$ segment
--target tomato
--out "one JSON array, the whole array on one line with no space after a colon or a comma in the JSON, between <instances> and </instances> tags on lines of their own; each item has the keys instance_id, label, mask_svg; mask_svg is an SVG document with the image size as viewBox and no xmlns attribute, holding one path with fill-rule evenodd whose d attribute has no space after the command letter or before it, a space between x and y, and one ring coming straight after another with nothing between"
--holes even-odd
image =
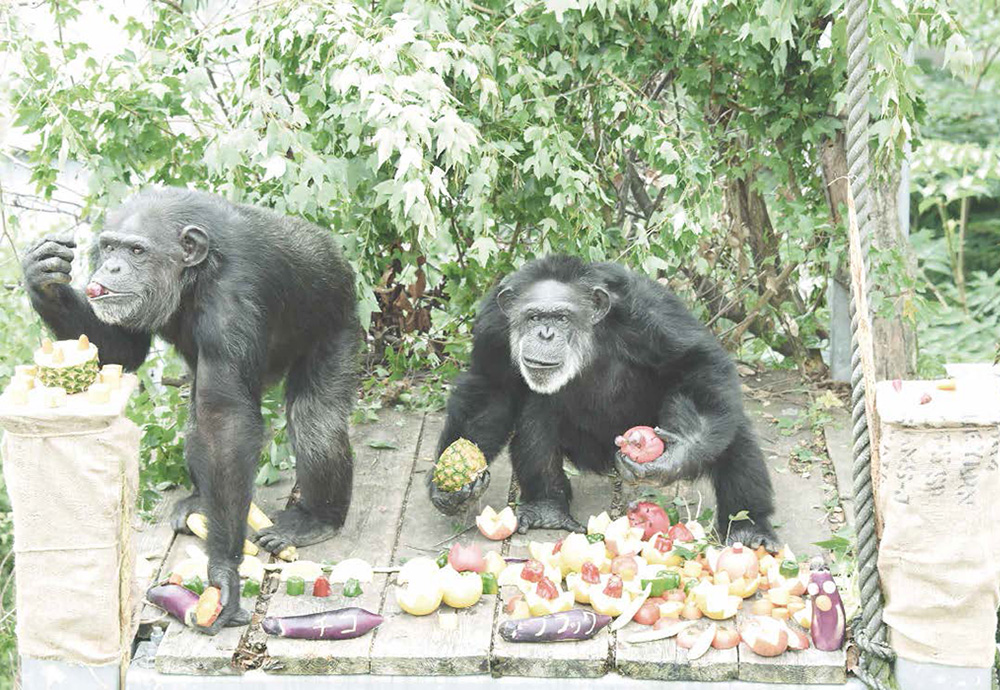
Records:
<instances>
[{"instance_id":1,"label":"tomato","mask_svg":"<svg viewBox=\"0 0 1000 690\"><path fill-rule=\"evenodd\" d=\"M558 590L552 581L543 576L536 586L536 594L545 599L552 600L557 598L559 594Z\"/></svg>"},{"instance_id":2,"label":"tomato","mask_svg":"<svg viewBox=\"0 0 1000 690\"><path fill-rule=\"evenodd\" d=\"M678 523L671 526L668 532L669 538L675 541L689 542L694 541L693 535L684 523Z\"/></svg>"},{"instance_id":3,"label":"tomato","mask_svg":"<svg viewBox=\"0 0 1000 690\"><path fill-rule=\"evenodd\" d=\"M673 543L672 539L665 538L661 535L658 535L653 545L656 550L665 554L671 551Z\"/></svg>"},{"instance_id":4,"label":"tomato","mask_svg":"<svg viewBox=\"0 0 1000 690\"><path fill-rule=\"evenodd\" d=\"M611 575L603 592L607 596L615 598L619 598L622 596L623 586L622 579L616 575Z\"/></svg>"},{"instance_id":5,"label":"tomato","mask_svg":"<svg viewBox=\"0 0 1000 690\"><path fill-rule=\"evenodd\" d=\"M563 541L563 539L559 539L555 544L552 550L552 553L555 554L560 552L562 547Z\"/></svg>"},{"instance_id":6,"label":"tomato","mask_svg":"<svg viewBox=\"0 0 1000 690\"><path fill-rule=\"evenodd\" d=\"M598 567L592 562L588 561L583 563L581 570L581 577L583 581L592 584L597 584L600 580L600 573Z\"/></svg>"},{"instance_id":7,"label":"tomato","mask_svg":"<svg viewBox=\"0 0 1000 690\"><path fill-rule=\"evenodd\" d=\"M541 562L531 559L524 564L521 574L522 579L527 581L536 583L540 581L544 575L544 566Z\"/></svg>"},{"instance_id":8,"label":"tomato","mask_svg":"<svg viewBox=\"0 0 1000 690\"><path fill-rule=\"evenodd\" d=\"M647 600L640 608L633 618L634 621L642 625L653 625L660 617L660 611L658 605Z\"/></svg>"}]
</instances>

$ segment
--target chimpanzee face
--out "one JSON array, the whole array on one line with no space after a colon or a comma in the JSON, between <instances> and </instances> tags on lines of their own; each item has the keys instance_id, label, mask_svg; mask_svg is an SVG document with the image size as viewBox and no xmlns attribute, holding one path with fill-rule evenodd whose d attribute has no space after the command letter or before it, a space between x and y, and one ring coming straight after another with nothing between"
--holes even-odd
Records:
<instances>
[{"instance_id":1,"label":"chimpanzee face","mask_svg":"<svg viewBox=\"0 0 1000 690\"><path fill-rule=\"evenodd\" d=\"M518 366L525 381L533 391L544 394L553 394L562 388L590 363L594 350L593 327L604 318L610 306L610 298L607 291L599 287L589 290L583 286L573 285L554 280L546 280L529 285L519 294L509 287L498 294L498 303L510 322L510 348L513 361Z\"/></svg>"},{"instance_id":2,"label":"chimpanzee face","mask_svg":"<svg viewBox=\"0 0 1000 690\"><path fill-rule=\"evenodd\" d=\"M136 331L152 332L164 326L178 309L182 295L184 270L203 261L208 252L208 238L200 228L193 226L172 227L169 219L138 210L130 212L127 206L122 211L110 217L107 229L99 235L99 263L86 290L89 301L97 317L102 321Z\"/></svg>"}]
</instances>

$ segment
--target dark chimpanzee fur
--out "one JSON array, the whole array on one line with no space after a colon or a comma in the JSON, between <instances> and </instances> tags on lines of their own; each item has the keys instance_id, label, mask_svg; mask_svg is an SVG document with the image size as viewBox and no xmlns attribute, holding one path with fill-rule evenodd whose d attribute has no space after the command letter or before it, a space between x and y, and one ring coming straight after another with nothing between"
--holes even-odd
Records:
<instances>
[{"instance_id":1,"label":"dark chimpanzee fur","mask_svg":"<svg viewBox=\"0 0 1000 690\"><path fill-rule=\"evenodd\" d=\"M718 527L734 541L776 547L769 519L773 511L773 490L752 426L744 411L735 365L714 336L691 315L672 291L646 277L611 263L588 264L569 256L551 256L529 263L506 279L483 301L475 327L471 368L457 379L448 403L447 423L438 443L438 454L460 436L476 442L491 462L509 441L511 458L520 489L519 530L537 527L583 530L569 512L570 486L562 467L564 456L583 470L606 472L615 465L615 437L634 425L658 427L667 446L663 456L650 463L618 462L626 478L643 477L667 483L710 473L717 498ZM442 512L454 511L478 490L471 486L451 495L430 485L431 500ZM729 516L747 509L751 520L734 522L729 531Z\"/></svg>"},{"instance_id":2,"label":"dark chimpanzee fur","mask_svg":"<svg viewBox=\"0 0 1000 690\"><path fill-rule=\"evenodd\" d=\"M102 363L115 362L134 370L145 360L153 333L175 345L193 373L186 457L194 491L176 509L172 525L181 532L191 511L205 512L209 521L209 580L222 590L223 613L215 624L202 630L213 635L223 626L247 623L250 614L240 609L238 573L255 473L263 442L262 391L286 374L288 428L296 457L301 501L274 516L274 526L258 533L256 542L272 552L329 538L344 522L351 498L353 469L347 422L356 392L356 362L360 341L353 273L327 231L303 221L185 189L160 188L144 191L110 215L99 239L99 264L84 295L69 287L73 242L48 238L28 252L23 264L32 304L58 338L67 339L86 333L99 348Z\"/></svg>"}]
</instances>

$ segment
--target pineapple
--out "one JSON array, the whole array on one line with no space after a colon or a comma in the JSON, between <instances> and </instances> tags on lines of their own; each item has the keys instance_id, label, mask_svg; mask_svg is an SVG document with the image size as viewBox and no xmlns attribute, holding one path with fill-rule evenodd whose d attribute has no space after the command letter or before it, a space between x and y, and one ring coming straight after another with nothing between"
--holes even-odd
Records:
<instances>
[{"instance_id":1,"label":"pineapple","mask_svg":"<svg viewBox=\"0 0 1000 690\"><path fill-rule=\"evenodd\" d=\"M69 340L54 342L48 339L43 340L41 348L35 352L34 360L37 367L37 377L42 386L64 388L67 394L76 394L86 390L97 380L98 370L98 348L90 342L86 335L82 335L78 340Z\"/></svg>"},{"instance_id":2,"label":"pineapple","mask_svg":"<svg viewBox=\"0 0 1000 690\"><path fill-rule=\"evenodd\" d=\"M473 481L483 473L487 467L486 459L481 450L473 443L463 438L459 438L443 451L434 468L433 479L434 484L443 491L454 492Z\"/></svg>"}]
</instances>

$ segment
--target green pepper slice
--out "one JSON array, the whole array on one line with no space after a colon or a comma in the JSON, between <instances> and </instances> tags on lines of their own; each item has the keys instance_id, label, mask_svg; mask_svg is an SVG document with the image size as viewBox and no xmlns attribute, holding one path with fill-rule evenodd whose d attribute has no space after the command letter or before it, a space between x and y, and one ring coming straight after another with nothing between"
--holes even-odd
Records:
<instances>
[{"instance_id":1,"label":"green pepper slice","mask_svg":"<svg viewBox=\"0 0 1000 690\"><path fill-rule=\"evenodd\" d=\"M363 591L359 582L356 578L349 578L344 585L343 594L347 597L356 597L361 595Z\"/></svg>"},{"instance_id":2,"label":"green pepper slice","mask_svg":"<svg viewBox=\"0 0 1000 690\"><path fill-rule=\"evenodd\" d=\"M439 568L445 567L448 563L449 551L442 551L435 560Z\"/></svg>"},{"instance_id":3,"label":"green pepper slice","mask_svg":"<svg viewBox=\"0 0 1000 690\"><path fill-rule=\"evenodd\" d=\"M793 560L784 560L780 563L779 570L779 574L783 577L789 578L798 576L800 569L798 563Z\"/></svg>"},{"instance_id":4,"label":"green pepper slice","mask_svg":"<svg viewBox=\"0 0 1000 690\"><path fill-rule=\"evenodd\" d=\"M498 585L496 575L489 572L484 572L480 574L482 582L482 594L498 594Z\"/></svg>"},{"instance_id":5,"label":"green pepper slice","mask_svg":"<svg viewBox=\"0 0 1000 690\"><path fill-rule=\"evenodd\" d=\"M286 587L286 593L291 596L299 596L304 594L305 590L305 583L303 578L299 576L292 576L287 578Z\"/></svg>"},{"instance_id":6,"label":"green pepper slice","mask_svg":"<svg viewBox=\"0 0 1000 690\"><path fill-rule=\"evenodd\" d=\"M604 535L600 533L596 533L592 534L588 534L587 537L588 542L592 544L599 542L603 542L605 539Z\"/></svg>"},{"instance_id":7,"label":"green pepper slice","mask_svg":"<svg viewBox=\"0 0 1000 690\"><path fill-rule=\"evenodd\" d=\"M247 579L244 585L242 592L242 597L254 597L259 596L261 583L259 581L252 579Z\"/></svg>"},{"instance_id":8,"label":"green pepper slice","mask_svg":"<svg viewBox=\"0 0 1000 690\"><path fill-rule=\"evenodd\" d=\"M641 579L641 586L644 590L648 585L650 588L650 597L660 597L667 591L679 588L681 579L679 573L668 571L660 571L654 579Z\"/></svg>"},{"instance_id":9,"label":"green pepper slice","mask_svg":"<svg viewBox=\"0 0 1000 690\"><path fill-rule=\"evenodd\" d=\"M204 583L200 577L197 575L185 581L183 586L199 595L199 596L204 593L205 587Z\"/></svg>"}]
</instances>

